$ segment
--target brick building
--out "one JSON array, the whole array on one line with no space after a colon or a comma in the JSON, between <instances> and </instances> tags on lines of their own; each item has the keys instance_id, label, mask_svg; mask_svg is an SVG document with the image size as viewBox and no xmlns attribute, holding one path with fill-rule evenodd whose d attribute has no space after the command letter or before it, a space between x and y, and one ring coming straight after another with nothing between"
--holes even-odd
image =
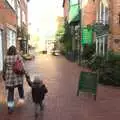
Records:
<instances>
[{"instance_id":1,"label":"brick building","mask_svg":"<svg viewBox=\"0 0 120 120\"><path fill-rule=\"evenodd\" d=\"M111 49L115 52L119 52L120 50L120 1L118 0L84 0L83 3L83 10L82 21L83 23L81 24L86 25L90 24L93 25L95 23L104 24L102 25L107 26L109 27L108 31L104 31L99 34L96 38L96 46L98 50L95 52L102 53L103 55L109 50L107 49Z\"/></svg>"},{"instance_id":2,"label":"brick building","mask_svg":"<svg viewBox=\"0 0 120 120\"><path fill-rule=\"evenodd\" d=\"M6 49L10 47L8 46L15 45L16 45L16 29L17 21L16 10L15 3L13 3L11 2L10 4L10 0L9 1L5 0L7 1L3 0L0 0L0 56L1 54L0 59L0 71L2 70L3 62L3 57L6 52Z\"/></svg>"},{"instance_id":3,"label":"brick building","mask_svg":"<svg viewBox=\"0 0 120 120\"><path fill-rule=\"evenodd\" d=\"M72 34L69 36L71 36L70 45L72 49L71 48L71 52L73 53L73 56L75 56L75 62L77 58L78 60L78 56L80 49L80 18L81 20L80 13L80 5L79 7L80 0L63 0L64 16L65 24L68 30L67 29L67 33L69 31L71 32L68 34Z\"/></svg>"},{"instance_id":4,"label":"brick building","mask_svg":"<svg viewBox=\"0 0 120 120\"><path fill-rule=\"evenodd\" d=\"M109 42L109 47L113 49L115 52L118 51L120 52L120 0L108 0L109 9L109 13L110 17L109 15L110 22L109 20L110 29Z\"/></svg>"},{"instance_id":5,"label":"brick building","mask_svg":"<svg viewBox=\"0 0 120 120\"><path fill-rule=\"evenodd\" d=\"M120 52L120 1L118 0L97 0L95 1L96 3L96 22L100 22L104 24L104 25L108 25L109 27L109 29L107 35L103 36L100 42L101 43L103 44L98 47L101 48L99 47L103 48L103 53L105 49L107 49L105 50L111 49L115 52ZM103 45L105 46L102 46Z\"/></svg>"},{"instance_id":6,"label":"brick building","mask_svg":"<svg viewBox=\"0 0 120 120\"><path fill-rule=\"evenodd\" d=\"M23 22L26 26L27 29L27 0L0 0L0 71L2 70L3 62L4 54L5 56L7 49L12 45L16 45L14 46L18 47L17 40L17 28L19 24L19 20L21 24L21 26ZM20 5L20 16L18 13L19 9L18 11L18 5Z\"/></svg>"},{"instance_id":7,"label":"brick building","mask_svg":"<svg viewBox=\"0 0 120 120\"><path fill-rule=\"evenodd\" d=\"M67 0L63 0L63 4L64 12L64 19L68 20L69 14L69 2L71 1Z\"/></svg>"},{"instance_id":8,"label":"brick building","mask_svg":"<svg viewBox=\"0 0 120 120\"><path fill-rule=\"evenodd\" d=\"M17 26L19 29L20 35L18 32L17 36L17 47L18 49L23 51L26 52L27 52L27 45L28 41L27 37L28 29L28 8L27 1L29 0L18 0L17 3L17 16L18 14L17 21L17 25L19 26Z\"/></svg>"},{"instance_id":9,"label":"brick building","mask_svg":"<svg viewBox=\"0 0 120 120\"><path fill-rule=\"evenodd\" d=\"M97 23L97 24L102 25L101 29L105 28L105 31L103 30L100 31L98 35L97 33L95 38L94 36L94 39L96 43L96 53L99 54L105 55L109 49L111 49L115 52L120 52L120 0L81 0L76 0L76 4L77 2L80 3L80 21L79 21L82 26L93 25ZM67 18L67 21L69 21L71 12L72 11L71 7L72 8L71 4L75 3L75 1L73 0L65 0L63 1L64 13L64 18ZM75 16L75 15L78 11L77 10L75 14L75 10L73 10L74 15L73 16ZM100 28L99 25L98 28Z\"/></svg>"}]
</instances>

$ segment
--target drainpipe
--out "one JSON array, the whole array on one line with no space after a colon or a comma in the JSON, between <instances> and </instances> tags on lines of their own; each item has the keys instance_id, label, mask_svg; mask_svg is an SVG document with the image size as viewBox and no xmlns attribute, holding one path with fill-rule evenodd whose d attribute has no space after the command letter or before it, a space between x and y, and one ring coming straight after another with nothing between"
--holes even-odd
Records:
<instances>
[{"instance_id":1,"label":"drainpipe","mask_svg":"<svg viewBox=\"0 0 120 120\"><path fill-rule=\"evenodd\" d=\"M81 34L80 32L81 39L82 41L82 33L83 21L83 15L82 2L84 1L80 0L79 1L80 7L79 5L80 9L80 16L81 14L80 18L81 22L80 20L80 28ZM82 59L83 49L82 42L80 40L80 46L81 44L80 51L80 63L82 63Z\"/></svg>"}]
</instances>

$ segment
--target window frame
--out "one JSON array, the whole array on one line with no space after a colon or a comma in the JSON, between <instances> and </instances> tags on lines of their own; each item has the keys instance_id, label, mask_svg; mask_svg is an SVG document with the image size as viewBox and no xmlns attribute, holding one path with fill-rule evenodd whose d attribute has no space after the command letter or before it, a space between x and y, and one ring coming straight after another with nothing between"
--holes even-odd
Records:
<instances>
[{"instance_id":1,"label":"window frame","mask_svg":"<svg viewBox=\"0 0 120 120\"><path fill-rule=\"evenodd\" d=\"M16 11L16 4L15 0L7 0L8 4Z\"/></svg>"}]
</instances>

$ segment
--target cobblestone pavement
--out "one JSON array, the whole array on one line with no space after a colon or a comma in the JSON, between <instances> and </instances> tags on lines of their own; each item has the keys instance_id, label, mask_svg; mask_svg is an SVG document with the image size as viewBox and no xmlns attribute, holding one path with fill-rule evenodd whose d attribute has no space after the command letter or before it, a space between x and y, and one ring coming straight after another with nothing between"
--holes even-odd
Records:
<instances>
[{"instance_id":1,"label":"cobblestone pavement","mask_svg":"<svg viewBox=\"0 0 120 120\"><path fill-rule=\"evenodd\" d=\"M120 88L106 87L100 85L98 86L97 99L95 102L90 94L83 94L83 92L80 96L76 96L77 87L79 75L82 68L81 68L77 65L66 60L64 57L60 56L40 55L42 56L36 56L36 60L26 62L26 66L31 76L31 78L36 74L40 74L45 83L48 88L48 93L45 99L44 104L44 111L40 112L38 117L37 120L114 120L119 120L120 118ZM8 115L7 110L7 108L3 101L6 100L4 96L6 93L4 90L3 82L0 85L1 90L0 95L0 100L2 105L0 107L0 120L35 120L34 111L34 105L32 102L31 98L30 89L26 82L24 86L25 90L25 101L26 101L24 106L20 106L16 105L15 111L12 115ZM17 103L18 96L17 93L17 89L16 92L15 99Z\"/></svg>"}]
</instances>

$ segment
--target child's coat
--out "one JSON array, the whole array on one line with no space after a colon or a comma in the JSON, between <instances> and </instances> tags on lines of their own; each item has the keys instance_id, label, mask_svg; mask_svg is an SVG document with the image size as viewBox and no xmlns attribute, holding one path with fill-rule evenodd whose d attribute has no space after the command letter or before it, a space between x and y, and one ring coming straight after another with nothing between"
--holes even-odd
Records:
<instances>
[{"instance_id":1,"label":"child's coat","mask_svg":"<svg viewBox=\"0 0 120 120\"><path fill-rule=\"evenodd\" d=\"M32 96L33 102L37 104L42 102L43 98L44 100L45 95L48 91L46 87L43 83L36 83L33 81L32 83L29 76L26 76L27 81L29 85L32 89Z\"/></svg>"}]
</instances>

